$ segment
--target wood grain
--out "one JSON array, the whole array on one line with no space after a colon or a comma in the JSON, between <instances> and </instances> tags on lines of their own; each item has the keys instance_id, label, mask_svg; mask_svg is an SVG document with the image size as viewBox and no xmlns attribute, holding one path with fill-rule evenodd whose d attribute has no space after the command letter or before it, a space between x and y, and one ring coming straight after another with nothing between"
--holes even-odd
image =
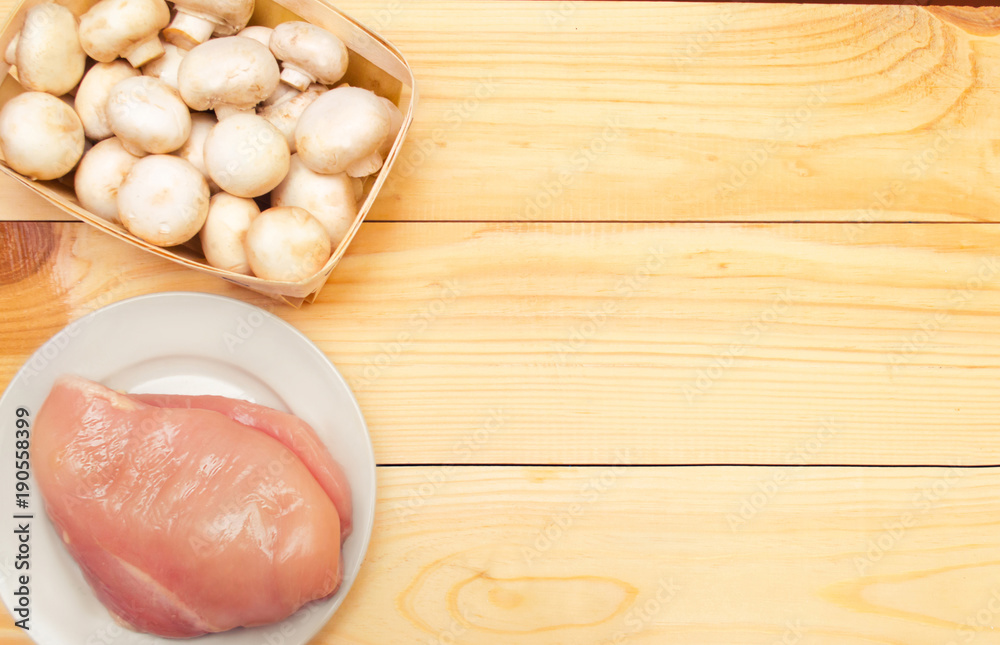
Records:
<instances>
[{"instance_id":1,"label":"wood grain","mask_svg":"<svg viewBox=\"0 0 1000 645\"><path fill-rule=\"evenodd\" d=\"M869 645L873 643L924 645L1000 642L1000 540L999 472L993 470L825 468L608 468L380 468L376 528L362 573L341 609L312 644L354 645L474 643L478 645L652 643ZM30 641L6 619L0 632L0 644L26 644Z\"/></svg>"},{"instance_id":2,"label":"wood grain","mask_svg":"<svg viewBox=\"0 0 1000 645\"><path fill-rule=\"evenodd\" d=\"M993 220L997 211L996 164L998 45L987 8L934 13L916 6L806 6L787 4L685 3L448 3L388 3L348 2L343 8L378 25L408 55L420 82L422 104L407 148L372 220L783 220ZM897 182L906 187L885 206L877 198Z\"/></svg>"},{"instance_id":3,"label":"wood grain","mask_svg":"<svg viewBox=\"0 0 1000 645\"><path fill-rule=\"evenodd\" d=\"M219 292L265 306L297 326L333 360L356 392L370 426L379 463L610 463L619 449L629 449L634 463L881 464L1000 464L1000 329L1000 228L989 224L866 225L838 224L733 225L729 224L462 224L367 223L316 303L295 310L135 251L80 224L45 224L60 241L44 273L0 288L0 300L33 318L12 320L0 337L0 385L5 385L29 354L64 321L128 296L170 290Z\"/></svg>"},{"instance_id":4,"label":"wood grain","mask_svg":"<svg viewBox=\"0 0 1000 645\"><path fill-rule=\"evenodd\" d=\"M709 3L532 2L348 0L336 4L395 43L414 65L421 96L412 132L370 220L442 220L847 221L992 221L1000 210L1000 185L996 182L1000 104L1000 42L991 8L929 9L915 6L863 6ZM29 199L22 189L0 180L3 219L59 219L60 212ZM0 10L11 10L14 0L2 0Z\"/></svg>"}]
</instances>

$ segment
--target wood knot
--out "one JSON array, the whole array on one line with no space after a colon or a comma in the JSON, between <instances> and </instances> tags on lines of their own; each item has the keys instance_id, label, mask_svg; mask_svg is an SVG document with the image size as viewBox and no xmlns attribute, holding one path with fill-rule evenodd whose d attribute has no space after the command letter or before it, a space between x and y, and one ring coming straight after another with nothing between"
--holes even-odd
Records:
<instances>
[{"instance_id":1,"label":"wood knot","mask_svg":"<svg viewBox=\"0 0 1000 645\"><path fill-rule=\"evenodd\" d=\"M58 242L55 226L51 223L39 222L2 222L0 226L6 243L0 246L0 284L7 285L19 282L38 273L46 264L57 248Z\"/></svg>"},{"instance_id":2,"label":"wood knot","mask_svg":"<svg viewBox=\"0 0 1000 645\"><path fill-rule=\"evenodd\" d=\"M978 36L994 36L1000 33L1000 7L986 6L979 7L967 6L929 6L927 10L942 20L953 24L970 34Z\"/></svg>"}]
</instances>

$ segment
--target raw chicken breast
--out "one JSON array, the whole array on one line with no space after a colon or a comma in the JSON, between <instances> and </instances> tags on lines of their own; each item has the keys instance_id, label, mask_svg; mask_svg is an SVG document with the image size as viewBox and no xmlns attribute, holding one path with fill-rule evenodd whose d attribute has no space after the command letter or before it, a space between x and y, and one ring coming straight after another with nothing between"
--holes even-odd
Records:
<instances>
[{"instance_id":1,"label":"raw chicken breast","mask_svg":"<svg viewBox=\"0 0 1000 645\"><path fill-rule=\"evenodd\" d=\"M338 510L341 523L342 539L346 539L352 528L352 504L349 484L342 470L334 460L312 428L299 418L267 407L236 399L210 395L197 396L154 394L138 394L129 396L141 402L159 407L176 408L196 408L218 412L241 424L254 428L275 438L296 454L328 494Z\"/></svg>"},{"instance_id":2,"label":"raw chicken breast","mask_svg":"<svg viewBox=\"0 0 1000 645\"><path fill-rule=\"evenodd\" d=\"M50 517L99 599L119 620L137 630L169 637L186 637L282 620L306 603L333 594L341 580L341 521L335 502L300 457L279 439L302 431L270 433L242 424L222 413L193 406L178 408L152 406L79 377L59 378L37 416L33 438L35 473Z\"/></svg>"}]
</instances>

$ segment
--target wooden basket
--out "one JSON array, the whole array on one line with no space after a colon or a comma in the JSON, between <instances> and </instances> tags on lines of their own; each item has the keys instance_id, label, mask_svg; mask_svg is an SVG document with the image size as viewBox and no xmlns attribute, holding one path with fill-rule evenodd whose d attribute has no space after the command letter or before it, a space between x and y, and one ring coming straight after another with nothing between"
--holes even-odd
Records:
<instances>
[{"instance_id":1,"label":"wooden basket","mask_svg":"<svg viewBox=\"0 0 1000 645\"><path fill-rule=\"evenodd\" d=\"M121 227L89 212L80 205L71 187L58 180L36 181L17 173L0 160L0 171L14 178L64 211L128 243L187 267L216 276L255 291L297 306L314 299L342 257L376 198L390 171L412 120L417 94L413 74L404 57L393 45L340 11L317 0L257 0L250 24L272 27L286 21L303 20L324 28L345 41L350 53L348 70L342 82L368 89L395 102L404 114L403 124L379 173L365 182L365 189L356 219L321 271L299 282L277 282L234 273L208 266L199 252L188 246L161 248L139 239ZM0 53L4 50L22 26L27 10L47 0L23 0L5 22L0 33ZM0 107L23 90L16 78L16 71L0 60L4 74L0 89ZM54 0L69 8L78 18L98 0Z\"/></svg>"}]
</instances>

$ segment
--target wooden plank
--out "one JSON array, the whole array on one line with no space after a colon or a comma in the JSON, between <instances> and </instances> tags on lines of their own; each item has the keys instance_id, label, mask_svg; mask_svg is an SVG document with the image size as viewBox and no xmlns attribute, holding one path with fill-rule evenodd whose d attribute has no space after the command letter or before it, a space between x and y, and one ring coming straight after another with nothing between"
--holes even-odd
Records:
<instances>
[{"instance_id":1,"label":"wooden plank","mask_svg":"<svg viewBox=\"0 0 1000 645\"><path fill-rule=\"evenodd\" d=\"M336 4L393 41L409 57L419 82L420 99L416 121L388 185L370 216L371 220L430 220L867 221L989 221L1000 211L996 141L1000 112L1000 45L996 17L989 8L946 11L915 6L803 6L791 4L538 2L348 0ZM11 201L25 201L22 189L2 180L0 218L60 218L54 208L16 208ZM12 8L13 0L2 0L0 9Z\"/></svg>"},{"instance_id":2,"label":"wooden plank","mask_svg":"<svg viewBox=\"0 0 1000 645\"><path fill-rule=\"evenodd\" d=\"M1000 542L999 474L996 470L821 468L626 468L610 465L596 468L380 468L376 529L362 573L342 608L312 644L471 643L482 645L584 643L653 643L866 645L876 642L915 645L1000 644ZM29 641L6 620L0 636L3 645L25 644Z\"/></svg>"},{"instance_id":3,"label":"wooden plank","mask_svg":"<svg viewBox=\"0 0 1000 645\"><path fill-rule=\"evenodd\" d=\"M679 3L448 3L355 2L343 6L380 29L408 55L420 82L421 105L409 144L372 219L411 220L835 220L993 220L1000 194L992 181L1000 51L992 8L946 12L913 6L799 6L791 4Z\"/></svg>"},{"instance_id":4,"label":"wooden plank","mask_svg":"<svg viewBox=\"0 0 1000 645\"><path fill-rule=\"evenodd\" d=\"M5 385L28 355L66 322L101 305L135 295L172 289L218 292L266 306L298 327L329 355L356 392L371 429L379 463L607 463L619 448L630 450L636 463L1000 464L1000 327L1000 228L987 224L870 225L574 224L460 224L374 223L366 225L317 302L298 311L138 252L79 224L38 224L22 252L9 254L0 275L12 276L0 290L0 305L7 313L0 325L0 385ZM34 271L20 270L36 247L48 245L53 251Z\"/></svg>"}]
</instances>

